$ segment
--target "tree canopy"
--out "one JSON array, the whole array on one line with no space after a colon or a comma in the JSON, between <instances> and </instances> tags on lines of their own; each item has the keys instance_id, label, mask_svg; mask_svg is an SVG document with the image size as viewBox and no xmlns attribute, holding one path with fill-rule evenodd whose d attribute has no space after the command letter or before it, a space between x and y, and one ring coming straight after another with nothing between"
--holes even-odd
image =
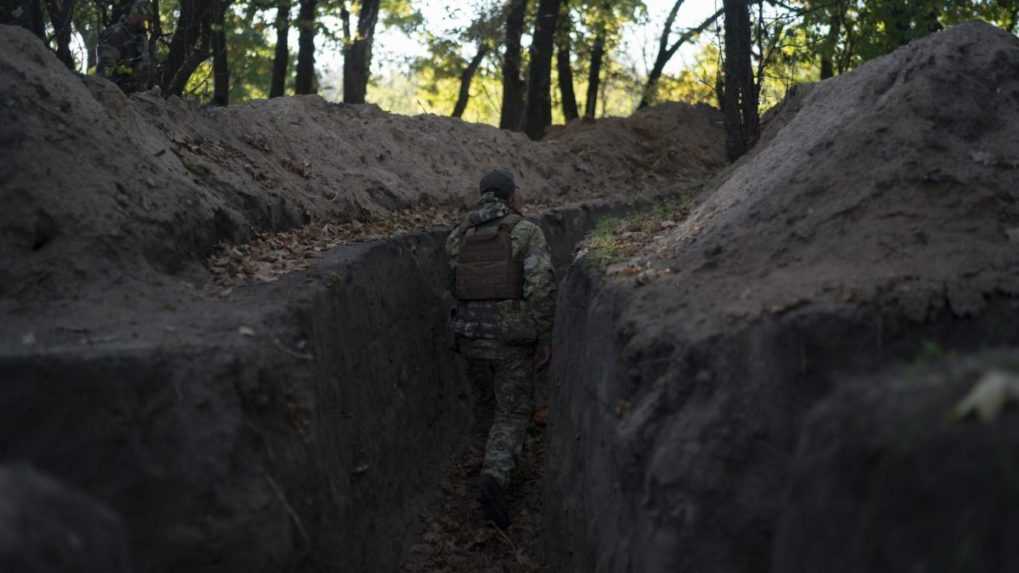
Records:
<instances>
[{"instance_id":1,"label":"tree canopy","mask_svg":"<svg viewBox=\"0 0 1019 573\"><path fill-rule=\"evenodd\" d=\"M1014 33L1019 25L1019 0L750 0L745 3L750 45L727 49L722 5L706 19L680 24L684 0L471 0L457 4L422 0L151 0L152 16L146 31L156 72L150 82L165 94L223 105L298 93L317 93L352 103L375 103L394 112L446 114L540 135L552 122L632 113L635 109L669 99L722 105L726 87L724 60L745 53L755 88L746 94L763 108L774 105L791 85L839 75L914 40L966 19L981 18ZM126 15L130 0L1 0L0 23L22 25L43 39L70 68L90 73L96 68L96 48L103 30ZM655 24L649 16L652 7L666 17ZM635 29L646 37L645 45L634 45ZM674 56L686 49L685 65L678 67ZM400 38L400 45L386 45L391 38Z\"/></svg>"}]
</instances>

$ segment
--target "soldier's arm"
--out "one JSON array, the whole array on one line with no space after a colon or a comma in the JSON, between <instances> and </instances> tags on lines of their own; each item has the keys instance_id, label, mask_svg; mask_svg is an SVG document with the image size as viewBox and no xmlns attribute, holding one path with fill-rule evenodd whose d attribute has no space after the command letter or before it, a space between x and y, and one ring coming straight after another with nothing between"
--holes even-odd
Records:
<instances>
[{"instance_id":1,"label":"soldier's arm","mask_svg":"<svg viewBox=\"0 0 1019 573\"><path fill-rule=\"evenodd\" d=\"M445 248L448 259L448 262L450 270L455 270L456 266L456 262L460 252L462 241L463 232L462 231L462 225L457 225L450 233L446 241Z\"/></svg>"},{"instance_id":2,"label":"soldier's arm","mask_svg":"<svg viewBox=\"0 0 1019 573\"><path fill-rule=\"evenodd\" d=\"M557 287L550 249L541 228L531 223L532 229L527 239L523 258L524 284L523 295L533 319L538 329L539 344L550 343L555 313Z\"/></svg>"}]
</instances>

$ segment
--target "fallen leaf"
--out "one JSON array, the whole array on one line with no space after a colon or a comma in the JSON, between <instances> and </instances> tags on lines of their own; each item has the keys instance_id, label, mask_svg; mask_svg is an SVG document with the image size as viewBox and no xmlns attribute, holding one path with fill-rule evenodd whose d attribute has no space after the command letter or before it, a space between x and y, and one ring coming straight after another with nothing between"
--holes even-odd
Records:
<instances>
[{"instance_id":1,"label":"fallen leaf","mask_svg":"<svg viewBox=\"0 0 1019 573\"><path fill-rule=\"evenodd\" d=\"M973 387L967 396L957 404L953 411L953 419L960 420L974 414L984 424L993 422L1008 403L1019 400L1019 377L1011 373L997 370L993 370L986 373Z\"/></svg>"}]
</instances>

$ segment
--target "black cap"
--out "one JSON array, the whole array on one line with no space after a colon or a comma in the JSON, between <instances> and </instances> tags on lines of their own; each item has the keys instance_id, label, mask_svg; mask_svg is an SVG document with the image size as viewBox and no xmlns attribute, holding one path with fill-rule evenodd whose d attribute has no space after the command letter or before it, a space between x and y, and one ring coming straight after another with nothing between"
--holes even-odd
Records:
<instances>
[{"instance_id":1,"label":"black cap","mask_svg":"<svg viewBox=\"0 0 1019 573\"><path fill-rule=\"evenodd\" d=\"M508 199L517 189L512 172L506 169L498 168L489 172L481 179L480 186L480 190L481 194L492 192L502 199Z\"/></svg>"}]
</instances>

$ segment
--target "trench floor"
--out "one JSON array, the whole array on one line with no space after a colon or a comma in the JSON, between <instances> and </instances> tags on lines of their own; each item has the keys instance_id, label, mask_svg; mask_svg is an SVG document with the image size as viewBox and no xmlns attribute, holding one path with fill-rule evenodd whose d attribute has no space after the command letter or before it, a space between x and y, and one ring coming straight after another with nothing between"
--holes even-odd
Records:
<instances>
[{"instance_id":1,"label":"trench floor","mask_svg":"<svg viewBox=\"0 0 1019 573\"><path fill-rule=\"evenodd\" d=\"M484 520L478 500L478 481L481 468L490 413L483 412L471 435L469 444L452 463L441 485L442 493L434 504L420 515L422 535L409 551L399 570L404 573L530 573L547 571L543 558L542 483L544 463L544 413L547 409L539 407L529 428L524 456L508 494L513 525L503 532Z\"/></svg>"}]
</instances>

